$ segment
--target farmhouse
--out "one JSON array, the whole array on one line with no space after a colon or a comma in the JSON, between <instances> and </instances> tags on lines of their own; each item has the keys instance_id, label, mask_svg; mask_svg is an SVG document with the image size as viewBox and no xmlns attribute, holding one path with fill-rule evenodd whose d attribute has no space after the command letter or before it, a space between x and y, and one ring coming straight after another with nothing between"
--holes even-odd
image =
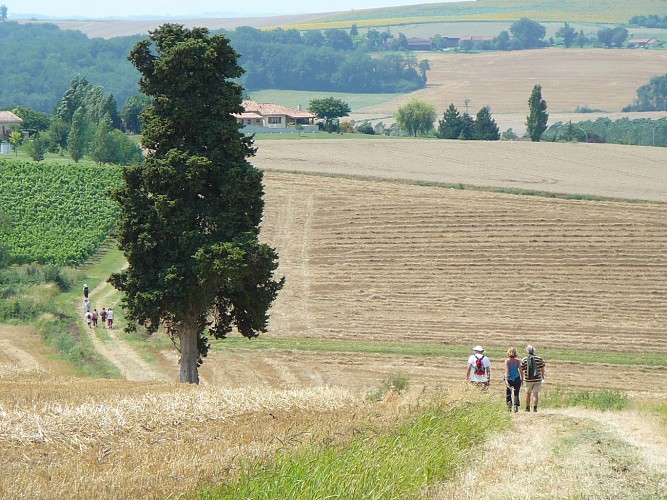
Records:
<instances>
[{"instance_id":1,"label":"farmhouse","mask_svg":"<svg viewBox=\"0 0 667 500\"><path fill-rule=\"evenodd\" d=\"M6 154L10 153L9 136L12 130L20 127L23 121L20 117L9 111L0 111L0 154Z\"/></svg>"},{"instance_id":2,"label":"farmhouse","mask_svg":"<svg viewBox=\"0 0 667 500\"><path fill-rule=\"evenodd\" d=\"M5 142L8 140L10 132L15 128L18 128L23 123L22 119L13 113L9 111L0 111L0 138Z\"/></svg>"},{"instance_id":3,"label":"farmhouse","mask_svg":"<svg viewBox=\"0 0 667 500\"><path fill-rule=\"evenodd\" d=\"M269 103L258 103L252 100L244 100L242 104L244 108L244 112L239 114L234 114L239 124L243 125L245 130L251 133L258 132L279 132L294 131L296 126L300 125L309 131L310 128L317 129L314 123L316 115L304 111L277 104Z\"/></svg>"},{"instance_id":4,"label":"farmhouse","mask_svg":"<svg viewBox=\"0 0 667 500\"><path fill-rule=\"evenodd\" d=\"M629 48L648 48L656 44L658 40L651 38L638 38L634 39L629 39L626 43Z\"/></svg>"},{"instance_id":5,"label":"farmhouse","mask_svg":"<svg viewBox=\"0 0 667 500\"><path fill-rule=\"evenodd\" d=\"M433 42L427 39L414 37L410 37L412 38L407 38L408 50L421 51L429 51L433 50L434 46Z\"/></svg>"}]
</instances>

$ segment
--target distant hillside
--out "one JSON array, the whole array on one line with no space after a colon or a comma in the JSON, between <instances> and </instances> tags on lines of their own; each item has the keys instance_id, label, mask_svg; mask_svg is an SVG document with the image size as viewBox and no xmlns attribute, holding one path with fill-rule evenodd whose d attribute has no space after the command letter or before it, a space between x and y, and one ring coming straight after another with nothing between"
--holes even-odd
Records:
<instances>
[{"instance_id":1,"label":"distant hillside","mask_svg":"<svg viewBox=\"0 0 667 500\"><path fill-rule=\"evenodd\" d=\"M567 0L549 1L527 0L478 0L471 1L436 4L424 4L401 7L357 10L325 16L310 23L292 27L313 28L348 26L355 22L358 26L381 26L411 23L465 21L515 21L525 16L539 22L562 22L627 23L631 17L638 15L667 15L667 0Z\"/></svg>"},{"instance_id":2,"label":"distant hillside","mask_svg":"<svg viewBox=\"0 0 667 500\"><path fill-rule=\"evenodd\" d=\"M145 34L166 22L179 22L187 27L202 26L214 30L222 29L232 30L240 26L249 26L257 28L289 27L299 29L322 29L351 26L356 23L359 27L471 21L497 21L513 22L524 16L539 22L563 22L625 24L634 16L645 15L667 15L667 0L563 0L556 1L524 0L477 0L436 4L422 4L388 8L355 10L343 12L264 17L228 18L81 21L73 20L53 20L47 21L64 29L78 30L92 38L108 38L141 34ZM413 0L404 0L408 3Z\"/></svg>"}]
</instances>

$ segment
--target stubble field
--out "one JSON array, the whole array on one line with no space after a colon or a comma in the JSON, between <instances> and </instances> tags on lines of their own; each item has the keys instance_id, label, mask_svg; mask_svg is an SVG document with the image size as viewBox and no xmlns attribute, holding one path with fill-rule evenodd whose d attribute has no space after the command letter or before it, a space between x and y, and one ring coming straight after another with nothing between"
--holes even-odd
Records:
<instances>
[{"instance_id":1,"label":"stubble field","mask_svg":"<svg viewBox=\"0 0 667 500\"><path fill-rule=\"evenodd\" d=\"M372 406L363 396L393 374L405 373L416 390L440 388L459 397L470 347L483 343L495 369L491 397L502 397L499 369L505 348L533 343L549 363L545 388L615 389L645 401L667 400L667 389L659 382L667 373L667 161L665 149L589 144L486 143L409 140L259 141L255 165L265 170L266 206L261 237L276 247L287 282L272 309L269 331L258 340L270 348L259 350L246 343L217 343L202 368L202 387L175 386L178 359L173 349L150 348L150 369L137 376L137 343L126 342L120 333L89 332L127 379L154 378L150 381L89 381L71 378L72 368L57 360L31 328L0 325L0 498L158 498L192 494L200 486L234 477L241 464L306 444L348 439L361 425L390 426L412 402L408 398ZM475 491L500 499L510 487L520 496L530 496L536 483L543 497L587 495L593 489L605 497L623 496L628 490L646 498L667 494L664 425L641 414L601 414L547 409L539 415L517 415L514 430L485 445L488 466L468 469L429 496L436 498L463 498ZM609 65L636 55L638 63L621 78L578 83L568 77L597 75L585 53L577 66L568 59L578 52L548 52L564 59L557 74L537 70L540 51L521 53L495 63L481 55L433 61L432 86L417 95L443 107L470 97L472 110L490 104L494 115L505 108L514 124L526 120L522 109L534 83L542 83L551 110L567 110L583 104L612 111L630 102L636 89L665 66L661 54L630 51L593 51ZM522 435L540 436L540 467L508 485L507 453ZM606 200L575 200L496 193L471 187L497 187L602 197ZM398 344L423 348L420 354L381 354L381 346ZM473 65L478 74L497 74L493 85L465 74ZM367 111L368 116L392 114L399 102ZM511 57L521 58L522 71L508 69ZM319 341L333 342L321 352L307 349ZM448 184L467 189L414 185L419 182ZM458 70L460 86L443 82ZM106 297L112 290L100 287L94 297ZM372 343L370 355L355 347ZM283 338L294 347L275 348Z\"/></svg>"},{"instance_id":2,"label":"stubble field","mask_svg":"<svg viewBox=\"0 0 667 500\"><path fill-rule=\"evenodd\" d=\"M411 99L416 98L434 105L440 118L449 104L453 103L461 113L465 111L465 100L469 100L469 113L473 115L484 106L490 106L494 118L503 131L509 128L520 134L524 133L529 97L534 85L541 84L543 98L547 101L550 118L549 123L595 119L602 116L617 119L626 116L633 117L656 118L667 116L666 112L630 114L621 113L623 107L631 104L636 97L636 90L655 76L663 75L667 66L667 51L608 49L548 48L550 49L470 54L460 53L417 53L417 59L428 59L431 69L427 74L428 80L426 89L399 96L382 104L354 110L350 117L355 120L391 123L396 110ZM591 113L574 113L577 107L586 107L599 112Z\"/></svg>"},{"instance_id":3,"label":"stubble field","mask_svg":"<svg viewBox=\"0 0 667 500\"><path fill-rule=\"evenodd\" d=\"M663 149L599 145L485 144L485 151L462 148L456 155L443 141L333 141L261 141L255 163L265 169L266 208L261 236L280 253L280 269L288 280L271 311L270 330L259 339L270 347L259 351L242 342L218 343L202 368L203 386L193 389L158 380L177 376L177 358L172 349L153 351L155 382L88 381L66 378L66 369L29 347L40 343L35 332L2 326L3 354L0 359L1 498L97 497L150 498L192 494L198 487L234 478L242 464L305 445L347 440L361 428L392 426L413 403L414 394L376 406L363 397L391 375L405 373L417 393L441 388L458 399L471 397L462 391L466 357L475 343L484 344L495 368L491 397L502 397L499 369L505 347L533 342L548 361L546 388L616 389L644 400L666 399L663 385L646 383L667 376L667 366L649 366L667 355L667 194ZM574 425L593 432L576 437L576 462L596 461L596 468L572 469L566 479L568 493L580 494L592 480L605 496L629 490L650 496L664 493L664 463L658 450L667 443L659 422L632 413L633 427L616 427L619 417L548 409L539 416L519 415L514 422L518 433L544 436L541 492L548 498L558 494L562 460L556 451ZM500 169L511 179L531 179L534 190L549 190L582 172L578 193L622 196L626 185L629 197L655 200L640 202L571 200L397 183L406 169L413 180L450 181L448 165L460 165L454 182L470 185ZM468 474L483 474L492 496L502 497L507 470L491 468L466 470L428 495L434 498L464 497L471 489ZM102 340L116 363L131 362L137 354L118 332ZM504 463L509 433L485 447L491 462ZM381 345L422 346L427 354L381 354ZM363 179L279 172L299 166ZM306 349L271 348L273 339L304 343ZM515 485L520 494L529 495L535 478ZM320 340L333 343L321 353L306 348ZM619 458L627 472L620 477L616 471ZM354 348L374 344L370 355ZM101 286L93 295L103 297L110 291ZM131 377L133 370L119 365L119 371ZM599 451L599 442L615 444Z\"/></svg>"}]
</instances>

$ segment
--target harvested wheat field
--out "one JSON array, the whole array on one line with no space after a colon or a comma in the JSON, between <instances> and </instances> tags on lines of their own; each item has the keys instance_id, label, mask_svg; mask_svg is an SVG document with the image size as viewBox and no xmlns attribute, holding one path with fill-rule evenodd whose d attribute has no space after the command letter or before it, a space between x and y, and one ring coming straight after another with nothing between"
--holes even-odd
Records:
<instances>
[{"instance_id":1,"label":"harvested wheat field","mask_svg":"<svg viewBox=\"0 0 667 500\"><path fill-rule=\"evenodd\" d=\"M162 498L194 495L200 488L234 478L242 465L307 445L342 444L365 429L393 428L424 395L442 388L451 401L468 402L473 395L464 387L465 360L472 345L483 343L496 371L489 395L496 400L504 394L499 367L506 346L533 343L548 362L545 388L616 389L643 403L667 400L667 388L646 382L667 376L664 362L653 368L650 361L667 357L667 183L663 149L601 145L509 143L483 144L401 140L260 141L256 164L265 170L265 213L261 237L279 250L281 274L288 279L271 311L270 330L251 345L283 339L311 346L322 340L349 346L349 350L250 349L251 344L217 342L202 368L202 386L185 387L163 380L177 377L177 359L173 349L154 356L152 381L93 381L71 378L46 356L29 348L36 334L30 330L3 326L0 365L0 498ZM600 413L546 405L536 414L512 414L514 432L492 437L484 446L485 463L463 467L451 479L423 493L428 498L505 497L509 487L518 496L583 496L593 488L603 498L667 496L664 422L638 411ZM527 196L471 189L415 185L417 181L490 186L508 186L605 197L597 201ZM523 435L539 436L540 454L522 459L520 479L507 466L507 450ZM365 396L397 372L408 376L412 389L401 397L391 394L378 404ZM115 333L104 344L116 360L129 360L134 346ZM427 354L383 354L380 345L423 346ZM353 345L374 345L372 353L357 352ZM107 283L94 290L98 298L110 293ZM136 374L119 368L130 379Z\"/></svg>"},{"instance_id":2,"label":"harvested wheat field","mask_svg":"<svg viewBox=\"0 0 667 500\"><path fill-rule=\"evenodd\" d=\"M425 89L403 95L379 105L354 110L350 117L355 120L391 123L398 108L413 98L417 98L435 106L439 119L451 102L462 114L465 110L464 101L469 99L469 113L473 115L484 106L489 106L501 130L509 128L520 134L524 132L529 98L534 85L542 84L542 96L548 104L549 122L593 120L601 116L617 119L623 116L654 118L667 116L665 112L656 113L620 114L623 108L636 100L636 90L655 76L664 75L667 64L667 52L614 49L551 49L471 54L461 53L419 53L418 58L428 58L431 69L427 74L429 80ZM601 111L594 113L573 113L579 106Z\"/></svg>"},{"instance_id":3,"label":"harvested wheat field","mask_svg":"<svg viewBox=\"0 0 667 500\"><path fill-rule=\"evenodd\" d=\"M471 346L477 343L502 349L531 342L543 349L563 351L639 352L650 350L657 355L667 355L667 204L563 200L494 193L268 172L266 176L267 206L263 235L280 251L280 272L289 278L272 311L270 335L349 340L439 343ZM624 374L622 385L639 388L648 368L620 367ZM567 383L579 378L578 368L554 369L553 383ZM583 384L592 388L616 384L606 371L587 377ZM443 368L440 377L459 379L447 362L421 359L417 364ZM367 360L372 364L395 363L378 358Z\"/></svg>"}]
</instances>

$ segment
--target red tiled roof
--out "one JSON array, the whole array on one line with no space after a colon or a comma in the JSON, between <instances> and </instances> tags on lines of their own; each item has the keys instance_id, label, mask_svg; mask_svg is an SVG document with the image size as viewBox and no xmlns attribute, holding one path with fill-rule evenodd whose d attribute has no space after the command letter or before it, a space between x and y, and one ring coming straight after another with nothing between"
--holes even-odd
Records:
<instances>
[{"instance_id":1,"label":"red tiled roof","mask_svg":"<svg viewBox=\"0 0 667 500\"><path fill-rule=\"evenodd\" d=\"M9 111L0 111L0 122L5 123L15 123L19 124L23 122L23 120L19 117L13 113Z\"/></svg>"},{"instance_id":2,"label":"red tiled roof","mask_svg":"<svg viewBox=\"0 0 667 500\"><path fill-rule=\"evenodd\" d=\"M279 115L285 115L294 118L314 118L317 116L311 113L287 107L282 105L270 103L260 103L250 100L245 100L242 104L245 110L245 113L255 113L262 116Z\"/></svg>"}]
</instances>

